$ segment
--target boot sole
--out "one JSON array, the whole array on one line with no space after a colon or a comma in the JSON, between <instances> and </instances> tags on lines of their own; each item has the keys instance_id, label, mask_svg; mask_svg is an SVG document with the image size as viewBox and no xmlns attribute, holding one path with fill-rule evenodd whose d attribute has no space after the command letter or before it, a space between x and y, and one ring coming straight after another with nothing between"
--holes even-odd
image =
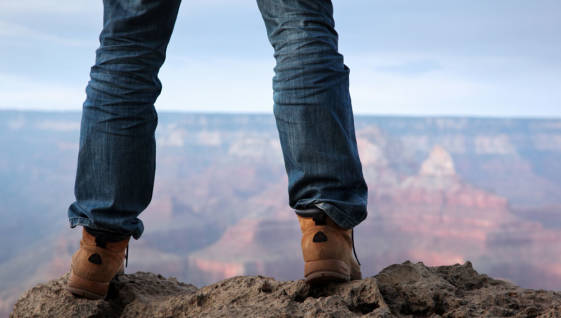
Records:
<instances>
[{"instance_id":1,"label":"boot sole","mask_svg":"<svg viewBox=\"0 0 561 318\"><path fill-rule=\"evenodd\" d=\"M69 292L76 296L86 298L91 300L95 300L104 299L105 297L105 295L100 295L93 293L90 292L86 290L81 289L68 286L67 289Z\"/></svg>"},{"instance_id":2,"label":"boot sole","mask_svg":"<svg viewBox=\"0 0 561 318\"><path fill-rule=\"evenodd\" d=\"M334 259L329 259L327 260L309 261L305 263L305 280L309 283L339 282L343 282L350 281L350 269L348 265L344 262L340 260Z\"/></svg>"}]
</instances>

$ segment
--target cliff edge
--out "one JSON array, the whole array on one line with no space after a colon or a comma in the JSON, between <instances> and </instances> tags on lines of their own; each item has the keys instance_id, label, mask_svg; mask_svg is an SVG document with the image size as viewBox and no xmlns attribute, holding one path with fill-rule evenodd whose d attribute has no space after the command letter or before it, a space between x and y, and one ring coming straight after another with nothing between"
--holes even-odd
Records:
<instances>
[{"instance_id":1,"label":"cliff edge","mask_svg":"<svg viewBox=\"0 0 561 318\"><path fill-rule=\"evenodd\" d=\"M241 276L230 278L202 288L150 273L140 272L120 276L114 282L106 299L95 301L72 297L64 288L68 275L34 287L23 294L14 307L10 317L359 317L561 317L561 294L553 291L523 289L505 281L497 280L476 272L470 262L460 265L428 267L421 263L406 263L388 266L377 275L357 281L319 286L310 286L303 281L277 281L273 278L258 276Z\"/></svg>"}]
</instances>

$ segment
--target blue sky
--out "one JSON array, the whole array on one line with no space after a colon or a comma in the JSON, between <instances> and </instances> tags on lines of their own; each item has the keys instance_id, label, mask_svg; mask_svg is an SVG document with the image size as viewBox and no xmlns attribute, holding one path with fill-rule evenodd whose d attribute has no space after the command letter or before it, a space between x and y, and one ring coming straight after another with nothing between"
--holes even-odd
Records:
<instances>
[{"instance_id":1,"label":"blue sky","mask_svg":"<svg viewBox=\"0 0 561 318\"><path fill-rule=\"evenodd\" d=\"M424 1L334 0L336 28L340 36L340 50L351 70L351 93L355 112L361 114L504 116L561 117L561 2L556 0L498 0ZM159 75L165 87L156 105L158 110L226 112L272 112L271 76L274 62L262 21L254 0L192 0L183 2L169 48L167 60ZM94 61L102 19L102 1L86 0L0 0L0 109L80 110L90 67Z\"/></svg>"}]
</instances>

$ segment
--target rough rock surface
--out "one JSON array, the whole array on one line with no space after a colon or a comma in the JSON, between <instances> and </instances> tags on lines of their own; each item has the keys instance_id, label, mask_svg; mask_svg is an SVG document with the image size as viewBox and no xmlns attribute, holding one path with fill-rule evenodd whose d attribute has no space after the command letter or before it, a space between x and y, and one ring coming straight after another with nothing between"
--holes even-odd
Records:
<instances>
[{"instance_id":1,"label":"rough rock surface","mask_svg":"<svg viewBox=\"0 0 561 318\"><path fill-rule=\"evenodd\" d=\"M37 286L24 293L14 307L11 317L354 317L358 316L375 317L561 317L561 294L550 291L523 289L509 283L478 274L469 261L462 265L427 267L421 263L406 262L399 265L393 265L386 268L376 276L346 283L310 286L303 281L277 281L272 278L257 276L238 276L198 289L194 286L153 274L140 272L121 276L112 284L108 297L104 300L94 301L72 297L64 288L68 275Z\"/></svg>"}]
</instances>

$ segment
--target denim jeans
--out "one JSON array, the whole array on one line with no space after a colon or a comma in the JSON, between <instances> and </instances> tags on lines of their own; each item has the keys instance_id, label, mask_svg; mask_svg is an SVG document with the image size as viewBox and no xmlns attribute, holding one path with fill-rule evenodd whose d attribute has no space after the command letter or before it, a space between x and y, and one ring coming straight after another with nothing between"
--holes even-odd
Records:
<instances>
[{"instance_id":1,"label":"denim jeans","mask_svg":"<svg viewBox=\"0 0 561 318\"><path fill-rule=\"evenodd\" d=\"M165 59L167 45L171 36L180 3L180 0L104 0L104 22L95 64L91 69L91 79L86 87L87 98L83 105L78 162L75 186L75 201L69 206L68 215L71 227L82 225L94 230L111 233L116 237L131 235L138 239L143 231L143 222L137 217L151 202L155 172L155 131L158 119L154 104L161 90L158 72ZM338 51L338 36L334 28L333 9L330 0L257 0L276 61L273 83L274 114L280 138L289 184L289 205L300 215L322 210L343 228L353 228L366 218L367 191L357 150L349 88L349 71Z\"/></svg>"}]
</instances>

